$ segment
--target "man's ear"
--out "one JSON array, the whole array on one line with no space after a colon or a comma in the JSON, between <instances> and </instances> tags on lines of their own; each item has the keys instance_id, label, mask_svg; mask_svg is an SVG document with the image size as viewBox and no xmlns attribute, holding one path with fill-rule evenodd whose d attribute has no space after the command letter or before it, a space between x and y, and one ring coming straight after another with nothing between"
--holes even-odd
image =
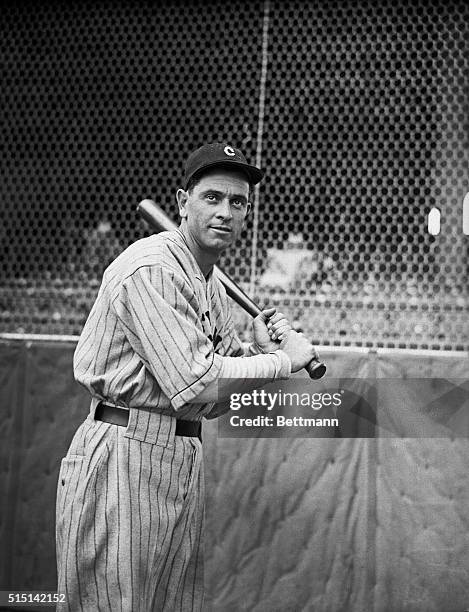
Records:
<instances>
[{"instance_id":1,"label":"man's ear","mask_svg":"<svg viewBox=\"0 0 469 612\"><path fill-rule=\"evenodd\" d=\"M247 204L245 216L243 222L244 223L248 217L251 211L252 207L251 203L249 201Z\"/></svg>"},{"instance_id":2,"label":"man's ear","mask_svg":"<svg viewBox=\"0 0 469 612\"><path fill-rule=\"evenodd\" d=\"M176 196L177 201L179 210L179 214L182 219L186 218L187 216L187 210L186 205L189 195L186 191L182 189L178 189Z\"/></svg>"}]
</instances>

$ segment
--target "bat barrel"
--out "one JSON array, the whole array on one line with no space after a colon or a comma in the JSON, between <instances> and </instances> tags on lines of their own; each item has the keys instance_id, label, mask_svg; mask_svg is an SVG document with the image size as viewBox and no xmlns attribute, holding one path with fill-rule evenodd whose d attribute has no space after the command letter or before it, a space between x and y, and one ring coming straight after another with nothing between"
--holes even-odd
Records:
<instances>
[{"instance_id":1,"label":"bat barrel","mask_svg":"<svg viewBox=\"0 0 469 612\"><path fill-rule=\"evenodd\" d=\"M144 220L154 229L161 231L169 231L177 228L177 226L156 204L152 199L143 199L137 206L138 211Z\"/></svg>"}]
</instances>

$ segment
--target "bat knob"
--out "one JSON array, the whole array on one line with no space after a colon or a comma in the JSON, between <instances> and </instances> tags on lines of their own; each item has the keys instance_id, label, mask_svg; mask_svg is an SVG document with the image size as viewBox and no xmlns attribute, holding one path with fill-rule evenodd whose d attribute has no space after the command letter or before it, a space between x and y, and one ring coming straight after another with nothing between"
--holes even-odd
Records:
<instances>
[{"instance_id":1,"label":"bat knob","mask_svg":"<svg viewBox=\"0 0 469 612\"><path fill-rule=\"evenodd\" d=\"M311 379L318 379L322 378L325 374L327 369L324 363L321 362L316 359L314 359L305 367Z\"/></svg>"}]
</instances>

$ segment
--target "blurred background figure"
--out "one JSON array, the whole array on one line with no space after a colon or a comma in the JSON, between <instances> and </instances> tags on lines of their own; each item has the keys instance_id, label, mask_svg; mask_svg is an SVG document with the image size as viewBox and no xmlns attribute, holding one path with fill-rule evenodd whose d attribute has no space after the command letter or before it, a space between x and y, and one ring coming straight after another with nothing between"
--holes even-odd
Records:
<instances>
[{"instance_id":1,"label":"blurred background figure","mask_svg":"<svg viewBox=\"0 0 469 612\"><path fill-rule=\"evenodd\" d=\"M103 217L96 226L89 230L84 230L83 245L83 252L85 256L81 261L84 270L89 279L101 278L103 271L122 251L122 247L116 234L113 229L111 222L107 219Z\"/></svg>"}]
</instances>

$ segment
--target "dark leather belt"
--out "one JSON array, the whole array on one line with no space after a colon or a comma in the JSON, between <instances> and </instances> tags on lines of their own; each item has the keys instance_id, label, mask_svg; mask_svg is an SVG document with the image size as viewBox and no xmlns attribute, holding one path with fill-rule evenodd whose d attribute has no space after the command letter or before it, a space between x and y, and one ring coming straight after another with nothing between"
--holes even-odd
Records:
<instances>
[{"instance_id":1,"label":"dark leather belt","mask_svg":"<svg viewBox=\"0 0 469 612\"><path fill-rule=\"evenodd\" d=\"M100 421L125 427L128 425L129 415L129 411L128 410L108 405L100 401L96 408L94 418ZM175 434L179 436L194 437L199 437L201 440L201 423L198 421L180 420L176 420L176 427Z\"/></svg>"}]
</instances>

